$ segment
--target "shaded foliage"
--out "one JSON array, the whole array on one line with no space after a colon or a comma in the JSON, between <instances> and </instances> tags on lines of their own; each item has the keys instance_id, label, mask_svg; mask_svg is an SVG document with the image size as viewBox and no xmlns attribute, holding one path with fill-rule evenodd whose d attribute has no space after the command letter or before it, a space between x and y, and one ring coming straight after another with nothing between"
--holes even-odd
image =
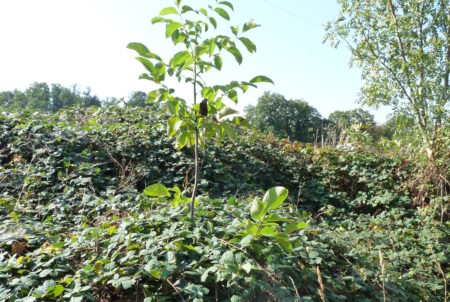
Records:
<instances>
[{"instance_id":1,"label":"shaded foliage","mask_svg":"<svg viewBox=\"0 0 450 302\"><path fill-rule=\"evenodd\" d=\"M326 299L330 301L377 301L382 296L381 279L385 281L388 300L397 301L443 301L445 275L448 270L449 240L448 221L439 222L439 198L432 194L418 205L414 203L415 194L411 186L417 174L417 166L399 157L385 157L375 154L319 149L241 130L236 142L224 140L222 146L210 144L203 149L203 172L198 201L198 220L194 222L185 218L189 210L184 192L192 178L191 149L175 150L172 143L165 138L165 118L141 108L108 108L61 111L53 116L45 114L0 116L0 204L0 300L106 300L128 299L149 301L176 300L232 301L255 300L295 301L300 296L303 301L320 301L317 266L320 270ZM289 202L271 211L273 222L255 232L254 226L261 218L252 196L260 201L264 190L281 184L290 190ZM175 191L171 197L148 197L140 193L146 186L157 182L180 187L179 196ZM386 265L382 276L379 265L379 249ZM284 242L275 237L288 232Z\"/></svg>"}]
</instances>

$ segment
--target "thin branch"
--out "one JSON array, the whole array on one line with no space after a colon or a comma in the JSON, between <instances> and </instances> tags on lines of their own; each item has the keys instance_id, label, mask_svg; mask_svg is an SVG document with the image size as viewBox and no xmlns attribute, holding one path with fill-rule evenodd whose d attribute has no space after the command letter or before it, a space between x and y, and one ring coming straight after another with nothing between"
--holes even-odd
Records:
<instances>
[{"instance_id":1,"label":"thin branch","mask_svg":"<svg viewBox=\"0 0 450 302\"><path fill-rule=\"evenodd\" d=\"M184 302L185 302L185 301L180 292L179 291L172 282L168 279L166 279L167 283L173 288L180 298L181 301Z\"/></svg>"}]
</instances>

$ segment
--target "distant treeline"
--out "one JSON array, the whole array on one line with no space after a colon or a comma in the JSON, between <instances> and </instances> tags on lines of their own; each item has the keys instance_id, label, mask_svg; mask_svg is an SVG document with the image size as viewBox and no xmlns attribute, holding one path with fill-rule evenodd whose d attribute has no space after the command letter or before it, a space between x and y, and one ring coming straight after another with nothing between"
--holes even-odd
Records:
<instances>
[{"instance_id":1,"label":"distant treeline","mask_svg":"<svg viewBox=\"0 0 450 302\"><path fill-rule=\"evenodd\" d=\"M289 100L280 94L265 92L258 100L257 104L248 106L245 109L246 117L251 125L263 132L267 133L271 133L280 138L287 138L298 141L308 143L334 145L345 142L352 133L359 134L363 133L369 139L373 142L378 140L382 137L392 138L393 135L397 128L398 118L392 118L382 125L377 125L372 114L367 111L360 108L344 111L335 111L326 118L321 116L317 109L313 107L305 101L299 99Z\"/></svg>"},{"instance_id":2,"label":"distant treeline","mask_svg":"<svg viewBox=\"0 0 450 302\"><path fill-rule=\"evenodd\" d=\"M136 91L131 93L128 100L120 99L114 97L103 99L91 94L90 87L82 91L75 85L69 88L58 84L53 84L49 85L44 82L36 82L24 91L17 90L11 91L0 91L0 109L8 111L18 111L27 109L51 112L55 112L60 109L75 106L87 107L94 106L99 106L116 105L120 103L124 103L130 106L145 106L145 102L147 97L146 93L141 91Z\"/></svg>"},{"instance_id":3,"label":"distant treeline","mask_svg":"<svg viewBox=\"0 0 450 302\"><path fill-rule=\"evenodd\" d=\"M245 117L252 126L266 133L271 133L278 137L308 143L335 145L343 141L347 138L353 127L357 127L357 132L364 132L372 141L376 141L381 137L391 138L396 130L398 119L393 118L382 125L377 125L372 114L360 108L346 111L335 111L326 118L321 116L317 109L313 107L305 101L300 99L288 100L280 94L266 92L258 100L257 104L245 107ZM135 107L142 107L146 106L147 93L140 91L131 92L127 100L121 98L111 97L104 99L92 94L89 87L82 92L76 84L69 88L58 84L49 85L44 82L36 82L24 91L17 90L0 92L0 111L21 111L25 110L55 112L61 109L76 106L83 107L121 105Z\"/></svg>"}]
</instances>

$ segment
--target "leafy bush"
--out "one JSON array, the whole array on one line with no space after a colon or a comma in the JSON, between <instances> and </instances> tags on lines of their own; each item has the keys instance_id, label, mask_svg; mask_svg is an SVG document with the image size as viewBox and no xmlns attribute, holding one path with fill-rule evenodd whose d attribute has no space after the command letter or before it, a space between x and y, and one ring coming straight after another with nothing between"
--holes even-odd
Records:
<instances>
[{"instance_id":1,"label":"leafy bush","mask_svg":"<svg viewBox=\"0 0 450 302\"><path fill-rule=\"evenodd\" d=\"M137 108L68 109L53 115L40 114L0 116L0 300L23 301L41 300L50 301L166 300L238 300L321 301L321 294L329 301L377 301L382 299L384 282L387 299L393 301L443 301L445 283L448 278L449 222L440 222L440 203L448 203L448 199L432 196L429 203L414 204L409 183L415 176L417 166L400 158L357 152L343 152L332 149L318 149L257 134L250 130L240 130L237 142L223 141L221 146L209 144L202 150L205 182L199 187L201 195L197 198L198 222L187 219L186 183L192 180L192 173L186 173L192 165L190 149L178 151L164 137L166 117ZM148 186L155 183L168 183L161 196ZM380 254L383 261L383 274L380 265Z\"/></svg>"}]
</instances>

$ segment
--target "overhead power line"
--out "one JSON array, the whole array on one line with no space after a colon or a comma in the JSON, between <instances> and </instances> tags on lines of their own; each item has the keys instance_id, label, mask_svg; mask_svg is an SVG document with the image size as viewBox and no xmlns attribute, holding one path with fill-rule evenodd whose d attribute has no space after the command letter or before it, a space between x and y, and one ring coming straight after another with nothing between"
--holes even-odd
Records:
<instances>
[{"instance_id":1,"label":"overhead power line","mask_svg":"<svg viewBox=\"0 0 450 302\"><path fill-rule=\"evenodd\" d=\"M263 0L263 2L280 10L302 21L309 23L309 24L321 29L324 27L304 17L286 9L278 5L266 0Z\"/></svg>"}]
</instances>

